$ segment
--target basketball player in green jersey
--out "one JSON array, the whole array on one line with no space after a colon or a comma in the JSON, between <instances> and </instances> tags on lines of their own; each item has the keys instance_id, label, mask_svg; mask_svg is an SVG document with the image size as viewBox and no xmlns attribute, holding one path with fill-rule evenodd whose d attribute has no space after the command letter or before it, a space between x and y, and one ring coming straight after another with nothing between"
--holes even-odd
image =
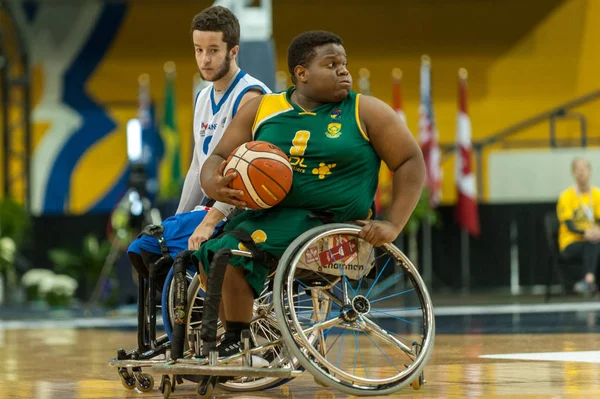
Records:
<instances>
[{"instance_id":1,"label":"basketball player in green jersey","mask_svg":"<svg viewBox=\"0 0 600 399\"><path fill-rule=\"evenodd\" d=\"M201 184L210 198L242 207L246 205L237 198L239 191L227 187L234 175L223 177L224 161L236 147L252 140L268 141L287 153L294 171L292 188L283 201L274 208L259 211L247 210L230 220L224 230L243 230L250 234L260 249L279 258L295 237L324 222L308 215L320 211L331 211L333 222L355 222L362 226L360 237L376 247L394 241L405 225L419 198L425 177L425 167L421 150L405 124L387 104L373 97L363 96L351 91L352 81L347 67L346 54L340 37L328 32L316 31L298 35L288 48L288 64L294 86L282 93L265 95L249 101L238 113L201 171ZM268 272L267 267L251 259L233 256L227 269L222 294L227 330L224 342L219 346L219 354L224 357L239 351L240 331L249 327L253 309L253 298L262 291ZM368 220L376 190L381 159L394 174L392 202L386 220ZM221 248L239 249L244 247L234 236L226 235L206 241L194 254L202 272L207 272L213 254Z\"/></svg>"}]
</instances>

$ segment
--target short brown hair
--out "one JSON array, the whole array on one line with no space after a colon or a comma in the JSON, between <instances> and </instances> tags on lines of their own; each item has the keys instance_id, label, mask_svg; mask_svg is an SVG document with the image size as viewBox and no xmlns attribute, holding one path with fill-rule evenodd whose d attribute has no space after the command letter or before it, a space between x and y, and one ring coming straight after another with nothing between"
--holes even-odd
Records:
<instances>
[{"instance_id":1,"label":"short brown hair","mask_svg":"<svg viewBox=\"0 0 600 399\"><path fill-rule=\"evenodd\" d=\"M204 31L219 32L223 32L223 40L227 45L228 50L239 44L240 38L240 26L237 17L227 8L220 6L212 6L202 11L194 17L191 25L190 34L192 35L195 30Z\"/></svg>"}]
</instances>

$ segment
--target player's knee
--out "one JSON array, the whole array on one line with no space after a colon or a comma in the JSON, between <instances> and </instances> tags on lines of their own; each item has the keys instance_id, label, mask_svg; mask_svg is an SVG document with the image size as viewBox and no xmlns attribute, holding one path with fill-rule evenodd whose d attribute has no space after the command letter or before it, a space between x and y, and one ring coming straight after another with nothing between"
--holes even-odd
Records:
<instances>
[{"instance_id":1,"label":"player's knee","mask_svg":"<svg viewBox=\"0 0 600 399\"><path fill-rule=\"evenodd\" d=\"M147 268L149 268L149 265L152 264L156 263L159 259L161 259L163 255L162 254L158 254L147 250L143 248L142 247L140 251L141 253L141 257L143 261Z\"/></svg>"},{"instance_id":2,"label":"player's knee","mask_svg":"<svg viewBox=\"0 0 600 399\"><path fill-rule=\"evenodd\" d=\"M141 246L141 242L140 238L137 238L131 242L127 250L128 254L129 253L139 254Z\"/></svg>"},{"instance_id":3,"label":"player's knee","mask_svg":"<svg viewBox=\"0 0 600 399\"><path fill-rule=\"evenodd\" d=\"M146 267L142 258L139 254L132 252L128 252L128 255L133 268L135 269L137 273L146 279L150 278L149 277L149 272L147 267Z\"/></svg>"}]
</instances>

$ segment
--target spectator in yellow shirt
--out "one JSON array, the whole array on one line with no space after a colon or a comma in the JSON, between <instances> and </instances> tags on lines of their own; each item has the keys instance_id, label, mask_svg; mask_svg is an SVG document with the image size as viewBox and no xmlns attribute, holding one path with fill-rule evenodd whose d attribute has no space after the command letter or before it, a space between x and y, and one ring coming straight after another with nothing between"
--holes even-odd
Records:
<instances>
[{"instance_id":1,"label":"spectator in yellow shirt","mask_svg":"<svg viewBox=\"0 0 600 399\"><path fill-rule=\"evenodd\" d=\"M562 192L559 198L557 206L557 215L560 223L559 234L559 248L564 259L581 261L585 274L584 279L575 284L575 292L591 294L597 290L596 281L600 267L600 188L590 185L591 165L586 159L577 158L572 161L572 171L576 184Z\"/></svg>"}]
</instances>

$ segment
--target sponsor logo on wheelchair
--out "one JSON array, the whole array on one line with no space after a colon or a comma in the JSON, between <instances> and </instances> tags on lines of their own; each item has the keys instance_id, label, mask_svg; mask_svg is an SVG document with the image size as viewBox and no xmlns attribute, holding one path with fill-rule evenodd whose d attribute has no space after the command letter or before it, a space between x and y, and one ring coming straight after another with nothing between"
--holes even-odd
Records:
<instances>
[{"instance_id":1,"label":"sponsor logo on wheelchair","mask_svg":"<svg viewBox=\"0 0 600 399\"><path fill-rule=\"evenodd\" d=\"M306 250L304 254L304 262L297 267L327 274L340 276L344 275L349 278L354 279L359 279L364 275L369 272L373 265L368 259L372 248L369 244L354 237L341 236L332 236L321 240Z\"/></svg>"},{"instance_id":2,"label":"sponsor logo on wheelchair","mask_svg":"<svg viewBox=\"0 0 600 399\"><path fill-rule=\"evenodd\" d=\"M360 272L364 271L364 265L355 264L337 263L332 263L330 264L322 265L318 267L318 271L323 271L323 269L333 269L331 268L338 270L343 268L344 272L349 271L355 271Z\"/></svg>"},{"instance_id":3,"label":"sponsor logo on wheelchair","mask_svg":"<svg viewBox=\"0 0 600 399\"><path fill-rule=\"evenodd\" d=\"M176 306L174 310L175 320L174 319L175 324L185 324L186 322L186 313L183 307L184 306Z\"/></svg>"}]
</instances>

